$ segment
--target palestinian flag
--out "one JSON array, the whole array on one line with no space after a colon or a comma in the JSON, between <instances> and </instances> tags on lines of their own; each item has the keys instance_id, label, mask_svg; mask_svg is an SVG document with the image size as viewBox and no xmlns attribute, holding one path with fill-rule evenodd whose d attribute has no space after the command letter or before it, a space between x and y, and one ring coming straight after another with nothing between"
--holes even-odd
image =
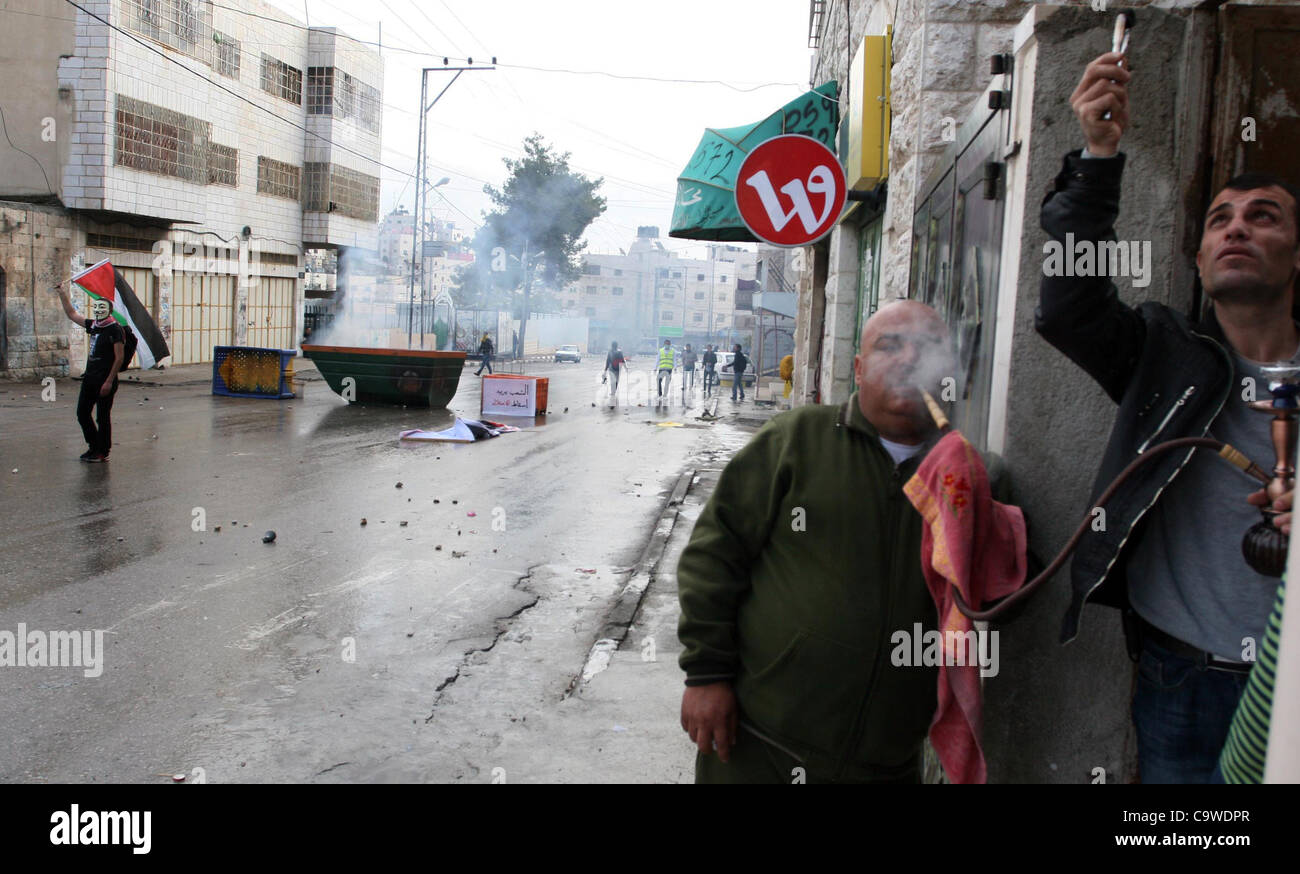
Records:
<instances>
[{"instance_id":1,"label":"palestinian flag","mask_svg":"<svg viewBox=\"0 0 1300 874\"><path fill-rule=\"evenodd\" d=\"M121 325L131 328L139 341L137 352L140 369L151 369L160 360L170 355L170 351L161 332L120 271L113 266L107 258L72 277L71 282L91 297L107 301L112 308L112 317Z\"/></svg>"}]
</instances>

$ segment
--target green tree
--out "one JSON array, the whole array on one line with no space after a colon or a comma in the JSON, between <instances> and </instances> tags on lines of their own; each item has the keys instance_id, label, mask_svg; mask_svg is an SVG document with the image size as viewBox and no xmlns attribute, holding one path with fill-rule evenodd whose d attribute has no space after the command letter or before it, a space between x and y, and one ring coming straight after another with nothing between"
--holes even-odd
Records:
<instances>
[{"instance_id":1,"label":"green tree","mask_svg":"<svg viewBox=\"0 0 1300 874\"><path fill-rule=\"evenodd\" d=\"M555 291L581 274L581 238L587 227L605 211L606 200L597 193L604 179L591 179L569 168L569 152L558 153L536 133L524 140L524 156L519 159L503 159L509 175L502 187L483 186L495 206L474 238L475 265L461 273L455 295L458 305L497 308L502 301L501 293L523 289L523 301L510 307L521 319L520 344L525 340L528 313L555 306Z\"/></svg>"}]
</instances>

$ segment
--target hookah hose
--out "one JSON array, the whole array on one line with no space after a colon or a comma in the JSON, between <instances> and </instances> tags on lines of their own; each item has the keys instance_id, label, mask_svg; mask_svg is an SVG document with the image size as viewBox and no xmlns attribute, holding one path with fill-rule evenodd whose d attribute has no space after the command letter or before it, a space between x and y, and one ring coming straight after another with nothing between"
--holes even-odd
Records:
<instances>
[{"instance_id":1,"label":"hookah hose","mask_svg":"<svg viewBox=\"0 0 1300 874\"><path fill-rule=\"evenodd\" d=\"M1150 447L1123 470L1100 496L1078 527L1064 548L1043 571L1015 592L990 608L977 610L970 607L954 585L953 592L956 606L961 613L974 620L988 620L996 617L1033 594L1035 590L1060 569L1076 547L1091 523L1093 511L1104 506L1135 471L1163 453L1184 448L1202 448L1215 450L1220 457L1265 485L1270 482L1270 476L1256 464L1231 445L1206 437L1187 437L1170 440Z\"/></svg>"}]
</instances>

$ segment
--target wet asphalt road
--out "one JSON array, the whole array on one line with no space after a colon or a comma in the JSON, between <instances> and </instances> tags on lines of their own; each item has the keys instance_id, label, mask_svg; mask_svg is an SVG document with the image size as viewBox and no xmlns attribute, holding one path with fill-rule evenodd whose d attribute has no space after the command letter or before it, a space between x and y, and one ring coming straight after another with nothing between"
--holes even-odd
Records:
<instances>
[{"instance_id":1,"label":"wet asphalt road","mask_svg":"<svg viewBox=\"0 0 1300 874\"><path fill-rule=\"evenodd\" d=\"M0 667L0 781L167 781L166 774L200 772L208 781L456 780L478 730L472 709L456 721L431 719L452 683L462 701L473 698L475 656L489 650L521 611L563 598L551 640L538 642L512 680L491 685L497 698L541 695L536 686L576 672L602 615L618 591L618 571L635 561L679 472L703 458L716 462L743 443L752 427L698 424L699 400L684 410L676 382L667 407L605 406L597 359L576 365L536 364L529 372L550 378L550 415L518 422L524 430L472 445L398 443L401 429L447 427L454 412L477 418L478 381L468 369L447 412L347 404L315 380L301 399L281 401L212 397L204 385L156 386L124 384L115 403L113 460L100 466L77 462L83 446L75 420L76 381L61 380L55 402L41 402L39 386L0 384L0 630L103 630L103 674L87 678L79 667ZM634 392L650 382L642 373L624 382Z\"/></svg>"}]
</instances>

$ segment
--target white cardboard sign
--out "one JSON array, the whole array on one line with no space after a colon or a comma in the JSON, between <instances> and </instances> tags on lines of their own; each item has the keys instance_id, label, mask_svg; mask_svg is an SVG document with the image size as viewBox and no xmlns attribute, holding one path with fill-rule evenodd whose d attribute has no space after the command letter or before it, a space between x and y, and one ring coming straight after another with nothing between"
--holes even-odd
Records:
<instances>
[{"instance_id":1,"label":"white cardboard sign","mask_svg":"<svg viewBox=\"0 0 1300 874\"><path fill-rule=\"evenodd\" d=\"M481 413L485 416L536 416L537 390L537 379L509 379L484 376L481 383Z\"/></svg>"}]
</instances>

